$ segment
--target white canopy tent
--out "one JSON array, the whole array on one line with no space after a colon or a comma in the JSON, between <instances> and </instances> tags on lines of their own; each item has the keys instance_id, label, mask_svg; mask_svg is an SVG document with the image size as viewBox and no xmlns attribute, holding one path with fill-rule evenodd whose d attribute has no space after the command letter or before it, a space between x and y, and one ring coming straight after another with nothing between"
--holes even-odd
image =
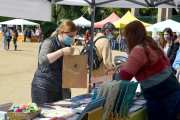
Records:
<instances>
[{"instance_id":1,"label":"white canopy tent","mask_svg":"<svg viewBox=\"0 0 180 120\"><path fill-rule=\"evenodd\" d=\"M1 8L0 12L0 16L3 16L17 18L29 19L36 20L47 21L51 21L51 3L50 3L46 0L0 0L0 8Z\"/></svg>"},{"instance_id":2,"label":"white canopy tent","mask_svg":"<svg viewBox=\"0 0 180 120\"><path fill-rule=\"evenodd\" d=\"M85 27L90 27L91 26L91 22L83 17L82 15L81 17L75 20L72 21L74 22L76 26Z\"/></svg>"},{"instance_id":3,"label":"white canopy tent","mask_svg":"<svg viewBox=\"0 0 180 120\"><path fill-rule=\"evenodd\" d=\"M23 26L26 25L34 25L39 26L40 29L40 24L32 22L22 19L15 19L13 20L6 21L4 22L0 22L0 25L21 25L22 32L23 34Z\"/></svg>"},{"instance_id":4,"label":"white canopy tent","mask_svg":"<svg viewBox=\"0 0 180 120\"><path fill-rule=\"evenodd\" d=\"M178 10L178 3L180 6L180 1L178 0L76 0L74 3L74 0L47 0L53 3L65 5L85 6L91 6L88 9L88 11L91 15L91 36L93 36L94 26L95 12L95 8L98 7L106 7L123 8L142 8L146 7L159 8L176 8L177 12ZM92 64L93 61L93 37L91 37L91 43L90 56L90 60ZM92 75L92 66L93 64L90 65L89 79L89 83ZM90 91L90 86L89 89Z\"/></svg>"},{"instance_id":5,"label":"white canopy tent","mask_svg":"<svg viewBox=\"0 0 180 120\"><path fill-rule=\"evenodd\" d=\"M147 27L146 28L147 31L152 31L152 37L155 37L156 32L159 31L157 32L162 32L164 29L168 27L172 29L173 32L180 32L180 23L177 22L170 19L159 23L157 23L151 26Z\"/></svg>"}]
</instances>

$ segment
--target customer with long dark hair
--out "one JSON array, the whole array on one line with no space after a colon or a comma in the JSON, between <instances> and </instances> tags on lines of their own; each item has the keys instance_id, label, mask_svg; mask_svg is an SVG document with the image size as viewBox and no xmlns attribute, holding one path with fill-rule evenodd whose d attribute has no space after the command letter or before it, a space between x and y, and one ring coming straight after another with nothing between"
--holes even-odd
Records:
<instances>
[{"instance_id":1,"label":"customer with long dark hair","mask_svg":"<svg viewBox=\"0 0 180 120\"><path fill-rule=\"evenodd\" d=\"M130 81L134 76L141 85L142 91L144 97L147 101L146 105L147 109L148 120L176 120L178 114L180 110L180 84L176 78L171 68L171 64L170 64L169 60L164 52L152 38L148 36L145 28L141 22L137 21L132 21L134 22L129 23L125 28L124 34L127 41L127 46L129 50L129 55L128 59L126 63L106 70L105 74L107 75L108 72L112 71L115 73L111 76L106 76L95 78L91 78L91 85L93 86L94 83L101 83L110 80L123 80ZM116 73L119 68L123 69L118 73Z\"/></svg>"},{"instance_id":2,"label":"customer with long dark hair","mask_svg":"<svg viewBox=\"0 0 180 120\"><path fill-rule=\"evenodd\" d=\"M163 35L161 41L161 47L164 49L165 53L166 53L172 67L172 63L173 64L176 57L176 54L179 49L179 43L175 41L173 33L171 29L172 28L166 28L165 30L164 28ZM176 70L173 69L173 70L176 74Z\"/></svg>"}]
</instances>

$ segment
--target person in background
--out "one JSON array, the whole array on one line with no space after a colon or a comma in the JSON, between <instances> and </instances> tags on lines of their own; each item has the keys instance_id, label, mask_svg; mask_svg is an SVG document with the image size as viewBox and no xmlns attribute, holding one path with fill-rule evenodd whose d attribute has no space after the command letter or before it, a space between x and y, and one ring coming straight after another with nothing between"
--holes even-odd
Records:
<instances>
[{"instance_id":1,"label":"person in background","mask_svg":"<svg viewBox=\"0 0 180 120\"><path fill-rule=\"evenodd\" d=\"M93 37L97 36L96 35L96 31L94 31Z\"/></svg>"},{"instance_id":2,"label":"person in background","mask_svg":"<svg viewBox=\"0 0 180 120\"><path fill-rule=\"evenodd\" d=\"M17 43L18 33L16 27L13 27L13 41L15 49L13 50L16 51L17 49Z\"/></svg>"},{"instance_id":3,"label":"person in background","mask_svg":"<svg viewBox=\"0 0 180 120\"><path fill-rule=\"evenodd\" d=\"M39 43L41 41L42 43L42 29L40 27L39 32Z\"/></svg>"},{"instance_id":4,"label":"person in background","mask_svg":"<svg viewBox=\"0 0 180 120\"><path fill-rule=\"evenodd\" d=\"M174 37L175 41L177 39L177 35L176 32L173 32Z\"/></svg>"},{"instance_id":5,"label":"person in background","mask_svg":"<svg viewBox=\"0 0 180 120\"><path fill-rule=\"evenodd\" d=\"M24 42L26 42L27 32L27 28L25 28L24 33Z\"/></svg>"},{"instance_id":6,"label":"person in background","mask_svg":"<svg viewBox=\"0 0 180 120\"><path fill-rule=\"evenodd\" d=\"M32 102L37 104L39 107L39 105L43 105L45 103L51 103L59 101L63 99L62 96L62 76L63 56L66 55L73 55L74 51L75 48L71 47L71 45L75 36L77 31L77 27L76 26L72 21L68 20L66 20L60 24L58 29L54 32L53 32L51 36L43 41L40 46L39 50L38 63L38 67L34 75L34 78L32 82L31 90L31 94Z\"/></svg>"},{"instance_id":7,"label":"person in background","mask_svg":"<svg viewBox=\"0 0 180 120\"><path fill-rule=\"evenodd\" d=\"M29 29L28 28L27 33L28 42L31 42L31 30Z\"/></svg>"},{"instance_id":8,"label":"person in background","mask_svg":"<svg viewBox=\"0 0 180 120\"><path fill-rule=\"evenodd\" d=\"M172 66L175 71L177 71L176 76L177 77L179 73L180 75L180 46L179 49L177 52L175 60ZM177 41L180 45L180 33L177 37L176 43Z\"/></svg>"},{"instance_id":9,"label":"person in background","mask_svg":"<svg viewBox=\"0 0 180 120\"><path fill-rule=\"evenodd\" d=\"M34 30L33 32L33 28L31 31L31 35L35 35Z\"/></svg>"},{"instance_id":10,"label":"person in background","mask_svg":"<svg viewBox=\"0 0 180 120\"><path fill-rule=\"evenodd\" d=\"M40 43L39 40L40 39L39 36L39 28L37 28L37 30L35 32L37 38L37 42Z\"/></svg>"},{"instance_id":11,"label":"person in background","mask_svg":"<svg viewBox=\"0 0 180 120\"><path fill-rule=\"evenodd\" d=\"M100 33L98 33L98 34L94 39L94 41L98 38L103 36L107 38L102 38L98 39L96 43L95 44L95 45L97 49L97 56L99 61L103 60L102 61L100 64L100 67L96 69L95 68L92 72L92 76L95 77L99 77L104 75L104 71L109 68L111 68L113 64L112 61L112 56L109 40L110 39L114 36L111 35L115 33L116 27L111 23L109 22L105 24L102 29Z\"/></svg>"},{"instance_id":12,"label":"person in background","mask_svg":"<svg viewBox=\"0 0 180 120\"><path fill-rule=\"evenodd\" d=\"M6 34L5 29L2 29L2 37L3 45L3 49L1 50L7 50L7 45Z\"/></svg>"},{"instance_id":13,"label":"person in background","mask_svg":"<svg viewBox=\"0 0 180 120\"><path fill-rule=\"evenodd\" d=\"M91 77L91 86L94 86L94 83L102 83L106 81L113 80L123 80L130 81L134 76L141 85L141 88L143 96L147 101L146 104L148 120L177 120L178 113L180 112L180 84L174 74L171 68L171 65L165 53L150 36L148 36L145 28L143 24L139 21L134 21L126 25L124 32L125 38L128 41L127 44L130 54L128 58L126 63L117 66L106 70L105 72L105 76L95 78ZM114 74L110 76L106 75L110 72L114 72ZM118 69L122 69L120 72L116 73Z\"/></svg>"},{"instance_id":14,"label":"person in background","mask_svg":"<svg viewBox=\"0 0 180 120\"><path fill-rule=\"evenodd\" d=\"M11 34L10 29L7 28L6 34L7 46L7 50L9 50L11 38Z\"/></svg>"},{"instance_id":15,"label":"person in background","mask_svg":"<svg viewBox=\"0 0 180 120\"><path fill-rule=\"evenodd\" d=\"M115 50L115 46L117 41L116 40L116 36L114 32L113 34L112 37L113 35L111 42L111 50Z\"/></svg>"},{"instance_id":16,"label":"person in background","mask_svg":"<svg viewBox=\"0 0 180 120\"><path fill-rule=\"evenodd\" d=\"M85 36L85 43L89 43L89 30L87 30Z\"/></svg>"},{"instance_id":17,"label":"person in background","mask_svg":"<svg viewBox=\"0 0 180 120\"><path fill-rule=\"evenodd\" d=\"M176 57L176 54L179 49L179 43L174 40L173 32L172 32L171 28L166 28L165 30L164 28L163 35L163 36L161 40L161 46L164 50L164 51L166 54L170 62L170 63L172 67L172 63L173 64ZM172 68L175 74L176 74L176 70L175 70Z\"/></svg>"},{"instance_id":18,"label":"person in background","mask_svg":"<svg viewBox=\"0 0 180 120\"><path fill-rule=\"evenodd\" d=\"M160 45L161 41L161 37L159 33L157 33L154 39L157 44Z\"/></svg>"},{"instance_id":19,"label":"person in background","mask_svg":"<svg viewBox=\"0 0 180 120\"><path fill-rule=\"evenodd\" d=\"M121 37L121 42L120 51L123 52L124 52L125 44L126 46L126 41L124 37L124 34L122 34Z\"/></svg>"}]
</instances>

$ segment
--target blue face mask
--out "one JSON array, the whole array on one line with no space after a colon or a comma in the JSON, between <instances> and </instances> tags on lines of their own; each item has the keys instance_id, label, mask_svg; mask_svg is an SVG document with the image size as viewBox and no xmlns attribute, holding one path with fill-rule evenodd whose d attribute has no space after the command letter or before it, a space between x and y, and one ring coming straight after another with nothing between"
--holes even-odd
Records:
<instances>
[{"instance_id":1,"label":"blue face mask","mask_svg":"<svg viewBox=\"0 0 180 120\"><path fill-rule=\"evenodd\" d=\"M110 35L106 35L106 37L107 39L111 39L113 37L110 33Z\"/></svg>"},{"instance_id":2,"label":"blue face mask","mask_svg":"<svg viewBox=\"0 0 180 120\"><path fill-rule=\"evenodd\" d=\"M74 39L67 36L66 37L65 39L62 39L62 42L66 45L71 45L73 43Z\"/></svg>"}]
</instances>

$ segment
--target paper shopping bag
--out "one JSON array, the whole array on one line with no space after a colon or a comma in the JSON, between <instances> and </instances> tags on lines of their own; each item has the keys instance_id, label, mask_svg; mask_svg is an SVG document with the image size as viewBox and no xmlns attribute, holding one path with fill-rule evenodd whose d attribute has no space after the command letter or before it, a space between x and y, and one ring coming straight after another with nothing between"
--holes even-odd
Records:
<instances>
[{"instance_id":1,"label":"paper shopping bag","mask_svg":"<svg viewBox=\"0 0 180 120\"><path fill-rule=\"evenodd\" d=\"M62 80L62 87L65 88L87 88L87 55L76 55L74 56L64 55L63 59L63 63Z\"/></svg>"}]
</instances>

